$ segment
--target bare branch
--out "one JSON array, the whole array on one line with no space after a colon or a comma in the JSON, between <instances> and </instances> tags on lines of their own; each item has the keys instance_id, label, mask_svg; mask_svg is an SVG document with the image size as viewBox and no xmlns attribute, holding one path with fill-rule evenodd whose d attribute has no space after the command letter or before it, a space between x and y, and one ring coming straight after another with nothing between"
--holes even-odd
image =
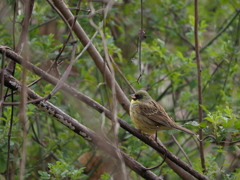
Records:
<instances>
[{"instance_id":1,"label":"bare branch","mask_svg":"<svg viewBox=\"0 0 240 180\"><path fill-rule=\"evenodd\" d=\"M128 113L129 111L129 106L130 104L128 99L120 87L117 83L113 78L113 76L108 68L105 64L102 57L101 56L93 44L91 44L87 50L89 54L92 58L98 68L106 80L107 84L111 87L111 82L114 82L116 90L116 94L118 101L123 107ZM73 24L74 16L62 0L53 0L54 4L65 18L65 20L66 18L71 26ZM89 42L90 40L87 35L82 28L78 22L76 22L73 27L73 30L76 35L85 47Z\"/></svg>"},{"instance_id":2,"label":"bare branch","mask_svg":"<svg viewBox=\"0 0 240 180\"><path fill-rule=\"evenodd\" d=\"M201 72L200 57L199 47L198 36L198 0L196 0L194 1L195 13L195 19L194 28L195 46L196 58L197 68L198 90L198 99L199 105L198 104L199 121L199 125L203 120L203 111L201 106L203 102L202 101L202 87ZM204 150L203 143L204 142L200 141L200 152L201 162L203 170L203 171L207 171L206 170L204 155ZM199 130L199 138L202 139L203 137L203 133L201 127Z\"/></svg>"}]
</instances>

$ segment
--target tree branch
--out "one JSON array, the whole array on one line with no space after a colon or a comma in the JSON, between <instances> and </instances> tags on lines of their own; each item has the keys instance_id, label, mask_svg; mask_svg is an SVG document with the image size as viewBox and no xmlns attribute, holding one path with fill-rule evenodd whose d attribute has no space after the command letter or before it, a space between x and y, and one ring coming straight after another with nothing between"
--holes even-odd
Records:
<instances>
[{"instance_id":1,"label":"tree branch","mask_svg":"<svg viewBox=\"0 0 240 180\"><path fill-rule=\"evenodd\" d=\"M65 92L74 97L74 98L83 102L94 109L101 113L104 113L106 117L110 119L113 117L111 111L110 111L104 107L87 96L79 92L65 84L63 84L62 89ZM150 141L148 137L144 135L135 128L131 126L123 120L117 117L117 120L121 127L132 134L145 143L154 149L159 153L163 155L167 151L162 147L161 147L154 141ZM206 177L190 167L184 162L179 159L174 155L170 152L168 152L167 155L167 160L169 160L165 162L174 162L172 166L170 163L167 164L176 172L176 168L180 169L178 168L185 170L183 171L179 171L182 173L187 172L193 176L199 179L207 179ZM45 72L44 71L28 62L26 65L26 68L38 75L48 82L54 85L56 85L58 81L59 80L55 78ZM7 57L11 58L11 59L20 64L24 61L23 58L10 49L6 49L6 47L0 46L0 53L2 53L5 51ZM175 170L174 168L173 166L175 166Z\"/></svg>"},{"instance_id":2,"label":"tree branch","mask_svg":"<svg viewBox=\"0 0 240 180\"><path fill-rule=\"evenodd\" d=\"M126 154L117 147L111 142L95 133L95 132L81 124L76 120L71 117L58 108L47 101L39 101L34 103L33 104L37 107L56 119L58 121L68 128L84 138L84 139L98 147L98 148L106 153L110 154L112 156L116 159L119 160L118 155L119 152L120 154L126 164L126 165L134 171L141 176L146 179L153 180L162 180L161 178L155 175L155 174L148 170L141 164ZM10 88L17 91L21 91L22 86L19 81L18 81L12 76L8 73L4 73L5 81L5 85ZM28 88L25 90L27 91L28 99L32 100L36 99L40 99L42 98L33 91ZM2 75L2 70L1 73Z\"/></svg>"},{"instance_id":3,"label":"tree branch","mask_svg":"<svg viewBox=\"0 0 240 180\"><path fill-rule=\"evenodd\" d=\"M195 43L196 60L197 66L197 70L198 88L198 100L199 104L198 107L199 121L199 125L203 120L203 111L201 106L202 104L202 86L201 73L200 56L199 48L198 35L198 0L196 0L194 1L195 15L194 31ZM204 173L206 170L204 155L204 150L203 143L204 142L200 141L200 152L201 162L203 170ZM203 133L201 127L199 130L199 138L202 139L203 137Z\"/></svg>"},{"instance_id":4,"label":"tree branch","mask_svg":"<svg viewBox=\"0 0 240 180\"><path fill-rule=\"evenodd\" d=\"M129 106L130 104L128 99L118 84L115 80L109 69L104 62L103 58L101 56L93 44L91 43L88 48L87 50L89 54L102 74L110 88L112 82L115 84L116 94L118 101L128 113L129 111ZM65 18L71 26L74 22L74 16L62 0L53 0L54 5L55 5ZM90 40L87 35L78 22L76 22L73 26L73 30L76 35L85 47L89 42Z\"/></svg>"}]
</instances>

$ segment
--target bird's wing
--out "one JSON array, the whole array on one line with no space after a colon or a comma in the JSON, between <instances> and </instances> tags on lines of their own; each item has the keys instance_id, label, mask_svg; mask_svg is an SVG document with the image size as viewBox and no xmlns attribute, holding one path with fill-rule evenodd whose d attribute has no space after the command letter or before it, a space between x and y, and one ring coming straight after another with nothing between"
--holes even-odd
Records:
<instances>
[{"instance_id":1,"label":"bird's wing","mask_svg":"<svg viewBox=\"0 0 240 180\"><path fill-rule=\"evenodd\" d=\"M170 128L172 128L172 126L171 121L172 121L161 105L156 102L152 100L146 103L142 103L144 102L139 103L139 106L141 114L146 117L153 121L156 125L161 126L166 126Z\"/></svg>"}]
</instances>

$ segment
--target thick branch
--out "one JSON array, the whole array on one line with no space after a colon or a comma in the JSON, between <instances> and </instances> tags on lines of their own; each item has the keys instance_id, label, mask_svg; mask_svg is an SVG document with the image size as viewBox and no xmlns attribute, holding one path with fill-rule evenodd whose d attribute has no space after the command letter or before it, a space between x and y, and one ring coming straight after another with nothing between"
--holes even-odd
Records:
<instances>
[{"instance_id":1,"label":"thick branch","mask_svg":"<svg viewBox=\"0 0 240 180\"><path fill-rule=\"evenodd\" d=\"M102 137L98 135L93 131L89 129L56 107L47 101L39 101L32 104L36 105L39 109L40 109L44 111L74 132L83 137L84 139L98 147L101 150L109 154L115 158L118 159L118 157L117 153L120 153L126 165L134 171L141 176L146 179L157 180L161 180L161 178L155 175L155 174L148 170L142 165L116 147L110 142ZM17 91L20 91L22 87L19 81L18 81L12 76L8 73L4 73L5 81L5 85L10 88ZM41 97L31 90L27 88L27 94L29 99L32 100L36 99L40 99L43 97Z\"/></svg>"},{"instance_id":2,"label":"thick branch","mask_svg":"<svg viewBox=\"0 0 240 180\"><path fill-rule=\"evenodd\" d=\"M89 48L87 50L89 54L102 74L106 80L106 81L110 88L113 81L114 85L115 83L116 94L118 101L128 113L129 111L129 106L130 104L128 99L120 87L115 80L113 76L107 66L103 59L93 44L90 44ZM69 23L71 27L72 25L73 25L73 28L73 30L76 35L84 46L86 46L89 42L90 40L87 35L78 22L77 21L74 25L73 24L74 23L74 16L62 0L53 0L54 4L62 14Z\"/></svg>"}]
</instances>

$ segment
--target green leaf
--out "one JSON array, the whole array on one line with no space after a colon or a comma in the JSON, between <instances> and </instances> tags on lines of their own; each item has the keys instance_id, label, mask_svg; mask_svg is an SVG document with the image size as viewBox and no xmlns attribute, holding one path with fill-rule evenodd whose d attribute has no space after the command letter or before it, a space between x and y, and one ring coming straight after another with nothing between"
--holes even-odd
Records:
<instances>
[{"instance_id":1,"label":"green leaf","mask_svg":"<svg viewBox=\"0 0 240 180\"><path fill-rule=\"evenodd\" d=\"M207 122L201 122L199 125L199 127L205 128L207 126Z\"/></svg>"},{"instance_id":2,"label":"green leaf","mask_svg":"<svg viewBox=\"0 0 240 180\"><path fill-rule=\"evenodd\" d=\"M165 46L165 42L162 40L158 38L157 39L158 44L160 47L164 47Z\"/></svg>"},{"instance_id":3,"label":"green leaf","mask_svg":"<svg viewBox=\"0 0 240 180\"><path fill-rule=\"evenodd\" d=\"M209 121L210 122L215 123L214 117L209 114L208 113L207 117L203 118Z\"/></svg>"},{"instance_id":4,"label":"green leaf","mask_svg":"<svg viewBox=\"0 0 240 180\"><path fill-rule=\"evenodd\" d=\"M0 156L0 173L4 173L6 170L6 160L3 155L3 152Z\"/></svg>"},{"instance_id":5,"label":"green leaf","mask_svg":"<svg viewBox=\"0 0 240 180\"><path fill-rule=\"evenodd\" d=\"M189 21L189 24L193 27L194 27L195 19L193 15L189 15L188 17Z\"/></svg>"},{"instance_id":6,"label":"green leaf","mask_svg":"<svg viewBox=\"0 0 240 180\"><path fill-rule=\"evenodd\" d=\"M221 152L217 154L215 159L219 167L223 167L222 166L225 160L225 157Z\"/></svg>"},{"instance_id":7,"label":"green leaf","mask_svg":"<svg viewBox=\"0 0 240 180\"><path fill-rule=\"evenodd\" d=\"M206 113L210 113L204 105L200 105L201 107Z\"/></svg>"},{"instance_id":8,"label":"green leaf","mask_svg":"<svg viewBox=\"0 0 240 180\"><path fill-rule=\"evenodd\" d=\"M46 172L42 171L38 171L39 175L40 173L41 179L50 179L51 178L50 174L49 174Z\"/></svg>"}]
</instances>

